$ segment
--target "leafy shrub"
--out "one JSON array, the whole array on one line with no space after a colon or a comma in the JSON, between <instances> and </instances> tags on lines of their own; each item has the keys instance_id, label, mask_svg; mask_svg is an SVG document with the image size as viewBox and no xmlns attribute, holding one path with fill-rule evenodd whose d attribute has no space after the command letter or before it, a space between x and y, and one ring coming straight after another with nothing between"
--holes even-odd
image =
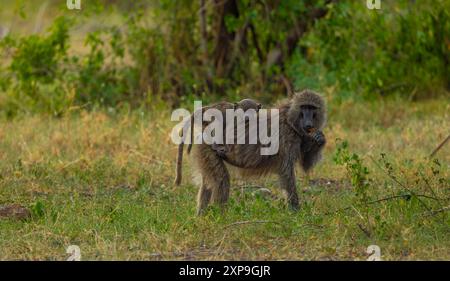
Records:
<instances>
[{"instance_id":1,"label":"leafy shrub","mask_svg":"<svg viewBox=\"0 0 450 281\"><path fill-rule=\"evenodd\" d=\"M67 103L67 93L63 88L61 83L64 75L64 72L60 65L67 63L67 59L69 19L62 17L56 19L49 31L48 35L44 36L33 35L16 40L9 38L3 42L3 48L13 49L12 53L11 62L6 71L9 71L9 76L3 79L4 86L9 92L9 101L8 114L13 114L14 109L18 109L26 107L33 108L39 108L47 112L58 114L63 104Z\"/></svg>"},{"instance_id":2,"label":"leafy shrub","mask_svg":"<svg viewBox=\"0 0 450 281\"><path fill-rule=\"evenodd\" d=\"M448 93L450 85L448 41L450 32L449 5L443 0L430 3L403 0L394 2L383 2L383 10L369 10L360 1L340 1L329 5L330 1L281 1L264 5L256 1L230 0L222 5L209 5L202 1L165 1L156 2L136 1L132 9L126 5L124 11L124 24L103 28L87 34L85 42L89 49L86 55L69 55L69 27L76 21L67 16L57 18L46 34L15 38L10 36L0 41L0 48L3 53L0 59L0 89L5 93L0 96L0 105L9 117L20 111L46 112L58 117L74 105L91 107L129 105L138 106L160 101L173 106L201 97L206 103L219 98L238 99L242 96L251 96L267 102L284 95L292 80L296 89L311 88L323 92L333 93L333 98L338 101L348 98L365 98L372 99L396 93L405 98L430 97ZM99 0L85 14L91 16L104 11Z\"/></svg>"},{"instance_id":3,"label":"leafy shrub","mask_svg":"<svg viewBox=\"0 0 450 281\"><path fill-rule=\"evenodd\" d=\"M354 97L375 98L393 93L397 93L406 98L415 98L434 97L440 94L446 94L450 88L449 57L448 46L450 30L448 1L432 1L401 1L382 1L382 10L369 10L359 1L347 1L333 6L325 19L318 21L313 29L300 44L298 55L293 58L290 69L298 87L306 86L321 89L327 86L337 86L340 97Z\"/></svg>"},{"instance_id":4,"label":"leafy shrub","mask_svg":"<svg viewBox=\"0 0 450 281\"><path fill-rule=\"evenodd\" d=\"M72 81L73 85L76 90L76 98L77 102L84 104L88 103L111 106L127 99L126 94L131 92L134 85L129 85L127 79L128 67L120 67L124 57L124 49L121 34L117 29L113 28L103 33L101 32L94 32L87 35L86 44L90 47L90 51L86 57L79 59L75 58L76 71ZM109 46L105 46L104 37L110 36Z\"/></svg>"}]
</instances>

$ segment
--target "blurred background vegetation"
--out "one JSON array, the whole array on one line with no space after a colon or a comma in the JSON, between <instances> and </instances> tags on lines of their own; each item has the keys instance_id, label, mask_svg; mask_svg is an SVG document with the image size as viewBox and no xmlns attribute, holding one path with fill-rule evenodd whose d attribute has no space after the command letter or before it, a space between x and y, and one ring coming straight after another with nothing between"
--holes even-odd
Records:
<instances>
[{"instance_id":1,"label":"blurred background vegetation","mask_svg":"<svg viewBox=\"0 0 450 281\"><path fill-rule=\"evenodd\" d=\"M308 88L321 92L332 102L391 99L414 101L440 97L449 98L450 82L449 64L450 56L450 2L445 0L427 1L402 0L396 1L382 0L382 10L368 10L365 0L352 1L348 0L257 0L146 0L132 1L110 0L81 0L81 10L69 10L63 0L18 1L0 0L0 114L11 118L22 112L41 113L59 116L75 108L133 108L155 106L178 106L200 98L207 102L251 96L264 102L271 102L293 91Z\"/></svg>"}]
</instances>

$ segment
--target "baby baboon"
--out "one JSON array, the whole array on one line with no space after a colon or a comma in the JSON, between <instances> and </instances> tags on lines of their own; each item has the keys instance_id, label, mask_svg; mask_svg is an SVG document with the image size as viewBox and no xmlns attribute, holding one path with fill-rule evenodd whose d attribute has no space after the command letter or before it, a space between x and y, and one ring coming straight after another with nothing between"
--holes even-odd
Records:
<instances>
[{"instance_id":1,"label":"baby baboon","mask_svg":"<svg viewBox=\"0 0 450 281\"><path fill-rule=\"evenodd\" d=\"M235 110L240 108L241 109L244 111L246 111L249 109L255 109L257 113L262 106L262 105L263 104L259 103L252 99L244 99L239 102L235 103L234 104L234 108Z\"/></svg>"},{"instance_id":2,"label":"baby baboon","mask_svg":"<svg viewBox=\"0 0 450 281\"><path fill-rule=\"evenodd\" d=\"M317 94L308 90L297 93L289 100L279 105L279 151L273 155L261 155L262 143L252 144L228 144L230 150L225 153L225 159L219 156L210 145L204 144L194 145L193 158L202 180L198 196L197 214L201 214L209 203L216 203L222 206L228 201L230 185L230 177L225 162L235 166L245 175L263 175L270 172L278 173L280 186L285 194L290 208L297 210L299 206L299 201L295 183L295 164L299 163L304 171L311 169L321 156L321 151L325 144L325 137L321 130L325 124L326 116L326 110L324 100ZM267 121L269 129L271 122ZM249 130L245 130L247 135ZM268 115L268 119L272 118Z\"/></svg>"},{"instance_id":3,"label":"baby baboon","mask_svg":"<svg viewBox=\"0 0 450 281\"><path fill-rule=\"evenodd\" d=\"M186 122L185 126L191 126L190 137L190 143L187 150L189 154L192 147L194 136L193 131L194 125L194 119L196 115L199 119L201 113L202 117L206 110L211 109L217 109L222 113L224 133L225 133L226 123L226 118L225 114L227 109L241 109L245 112L249 109L255 109L256 112L258 112L262 105L251 99L244 99L239 102L233 103L223 101L212 105L203 107L192 114L190 120ZM184 142L183 140L179 145L178 150L177 161L175 185L179 185L181 183L182 175L182 162ZM220 156L227 152L226 146L222 144L218 144L214 143L211 146L214 151ZM211 122L202 120L202 130ZM182 136L184 141L186 136ZM183 129L184 132L188 130Z\"/></svg>"},{"instance_id":4,"label":"baby baboon","mask_svg":"<svg viewBox=\"0 0 450 281\"><path fill-rule=\"evenodd\" d=\"M236 103L234 103L234 110L241 109L245 112L250 109L254 109L256 113L261 109L262 105L263 104L259 103L252 99L244 99ZM226 153L228 152L228 148L224 141L224 143L222 144L218 144L214 143L210 146L217 153L219 157L224 158L226 158ZM224 137L226 133L226 126L224 126Z\"/></svg>"}]
</instances>

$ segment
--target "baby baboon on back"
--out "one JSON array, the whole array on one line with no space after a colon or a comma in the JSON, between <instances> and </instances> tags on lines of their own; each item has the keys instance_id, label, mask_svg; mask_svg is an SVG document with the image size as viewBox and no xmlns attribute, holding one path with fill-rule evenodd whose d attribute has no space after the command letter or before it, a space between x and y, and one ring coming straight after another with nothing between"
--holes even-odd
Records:
<instances>
[{"instance_id":1,"label":"baby baboon on back","mask_svg":"<svg viewBox=\"0 0 450 281\"><path fill-rule=\"evenodd\" d=\"M241 109L245 112L252 109L255 110L255 113L258 113L262 106L262 104L255 101L255 100L246 98L240 101L241 102L234 103L234 110ZM227 146L224 140L223 144L219 144L213 143L210 147L217 153L219 157L224 158L226 158L226 153L229 151ZM224 132L223 136L225 136L226 132L226 126L224 126Z\"/></svg>"},{"instance_id":2,"label":"baby baboon on back","mask_svg":"<svg viewBox=\"0 0 450 281\"><path fill-rule=\"evenodd\" d=\"M253 109L257 112L261 109L262 105L263 104L259 103L252 99L247 99L249 98L239 101L241 102L234 103L234 108L235 110L240 108L241 109L244 111L246 111L249 109Z\"/></svg>"},{"instance_id":3,"label":"baby baboon on back","mask_svg":"<svg viewBox=\"0 0 450 281\"><path fill-rule=\"evenodd\" d=\"M192 147L194 136L193 132L194 126L194 118L196 117L200 119L200 115L202 116L209 109L215 109L219 110L222 114L223 126L225 133L226 123L226 118L225 114L227 109L232 109L234 110L241 109L245 112L249 109L254 109L257 113L262 105L251 99L244 99L239 102L233 103L223 101L212 105L203 107L192 114L189 121L185 125L184 127L191 126L190 135L190 142L188 146L188 155L190 152ZM181 183L182 175L182 162L184 142L183 140L178 147L176 174L175 184L178 185ZM211 146L214 151L220 156L227 152L227 147L223 144L218 144L214 143ZM202 120L202 130L211 122L209 121ZM187 136L182 136L184 141ZM183 131L187 131L186 128L184 128Z\"/></svg>"},{"instance_id":4,"label":"baby baboon on back","mask_svg":"<svg viewBox=\"0 0 450 281\"><path fill-rule=\"evenodd\" d=\"M321 157L321 151L325 144L325 137L322 132L326 117L325 104L322 98L314 92L307 90L300 93L296 93L291 99L283 103L278 107L279 113L279 148L277 153L273 155L261 155L262 143L252 144L228 144L230 150L225 153L225 159L217 154L210 145L204 144L194 145L193 158L201 177L201 185L198 195L197 211L200 215L211 202L222 206L228 201L230 185L230 177L225 162L235 166L245 175L262 175L272 172L278 174L280 186L285 194L289 205L293 209L298 209L299 201L295 183L295 164L299 163L304 171L310 170ZM267 122L270 131L271 122ZM270 114L266 118L271 119ZM249 130L245 130L247 135Z\"/></svg>"}]
</instances>

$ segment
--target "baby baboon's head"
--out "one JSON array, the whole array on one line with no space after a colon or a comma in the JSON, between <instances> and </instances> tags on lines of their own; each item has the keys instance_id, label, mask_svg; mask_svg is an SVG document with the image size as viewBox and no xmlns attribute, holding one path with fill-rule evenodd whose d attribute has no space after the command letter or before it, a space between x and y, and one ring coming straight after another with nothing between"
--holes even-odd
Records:
<instances>
[{"instance_id":1,"label":"baby baboon's head","mask_svg":"<svg viewBox=\"0 0 450 281\"><path fill-rule=\"evenodd\" d=\"M239 108L243 110L244 112L248 110L249 109L254 109L257 113L262 106L261 103L259 103L252 99L244 99L239 102L234 104L234 109L238 109Z\"/></svg>"}]
</instances>

